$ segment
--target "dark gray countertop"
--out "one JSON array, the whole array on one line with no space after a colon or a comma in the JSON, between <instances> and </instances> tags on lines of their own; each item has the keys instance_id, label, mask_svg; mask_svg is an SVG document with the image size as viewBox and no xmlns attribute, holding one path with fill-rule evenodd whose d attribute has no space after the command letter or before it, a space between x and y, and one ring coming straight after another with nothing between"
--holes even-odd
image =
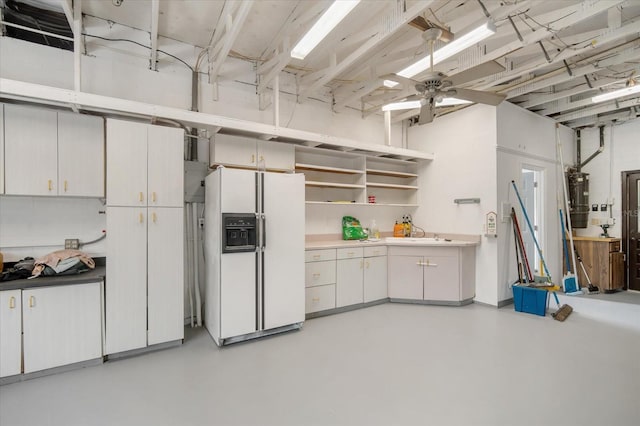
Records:
<instances>
[{"instance_id":1,"label":"dark gray countertop","mask_svg":"<svg viewBox=\"0 0 640 426\"><path fill-rule=\"evenodd\" d=\"M0 282L0 291L4 290L25 289L52 286L82 284L101 281L104 280L106 267L104 266L96 266L96 268L88 272L73 275L59 276L42 276L32 279L22 279L3 282Z\"/></svg>"}]
</instances>

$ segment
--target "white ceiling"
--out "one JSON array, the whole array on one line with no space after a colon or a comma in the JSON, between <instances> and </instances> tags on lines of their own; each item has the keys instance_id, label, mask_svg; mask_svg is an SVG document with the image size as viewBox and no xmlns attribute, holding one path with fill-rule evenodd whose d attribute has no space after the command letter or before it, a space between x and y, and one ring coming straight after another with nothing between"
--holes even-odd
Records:
<instances>
[{"instance_id":1,"label":"white ceiling","mask_svg":"<svg viewBox=\"0 0 640 426\"><path fill-rule=\"evenodd\" d=\"M303 61L289 58L288 51L332 1L294 0L158 0L158 34L204 48L209 47L210 66L201 67L217 78L216 67L230 55L258 61L259 91L271 86L274 76L285 69L299 76L301 96L332 96L336 110L348 106L362 110L364 115L380 111L380 106L392 99L400 99L416 92L411 86L391 90L383 87L380 76L400 70L426 54L426 46L421 36L422 32L406 23L417 15L450 28L454 34L460 35L487 20L483 6L497 26L497 34L436 66L436 70L452 75L493 59L506 67L506 71L466 84L466 88L504 93L509 101L573 127L581 127L631 119L640 114L640 95L592 105L590 97L602 91L625 87L640 67L640 0L444 0L426 1L404 0L363 0L331 34ZM154 0L121 0L121 6L116 6L117 0L81 0L83 13L151 32L154 19ZM397 121L417 115L418 110L393 112L392 120ZM46 0L53 3L72 0ZM456 111L453 107L439 113Z\"/></svg>"}]
</instances>

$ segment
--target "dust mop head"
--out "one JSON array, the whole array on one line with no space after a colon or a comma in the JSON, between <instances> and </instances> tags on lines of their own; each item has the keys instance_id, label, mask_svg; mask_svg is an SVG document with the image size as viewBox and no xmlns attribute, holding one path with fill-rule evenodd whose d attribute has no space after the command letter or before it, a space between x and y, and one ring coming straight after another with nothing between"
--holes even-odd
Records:
<instances>
[{"instance_id":1,"label":"dust mop head","mask_svg":"<svg viewBox=\"0 0 640 426\"><path fill-rule=\"evenodd\" d=\"M552 313L552 317L556 320L559 321L563 321L572 313L573 309L570 305L564 304L554 313Z\"/></svg>"}]
</instances>

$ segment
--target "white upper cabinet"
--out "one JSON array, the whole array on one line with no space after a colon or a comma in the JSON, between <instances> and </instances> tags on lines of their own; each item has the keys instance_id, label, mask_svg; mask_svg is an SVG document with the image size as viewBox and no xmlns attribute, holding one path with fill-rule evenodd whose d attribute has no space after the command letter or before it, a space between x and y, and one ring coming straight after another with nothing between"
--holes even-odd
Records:
<instances>
[{"instance_id":1,"label":"white upper cabinet","mask_svg":"<svg viewBox=\"0 0 640 426\"><path fill-rule=\"evenodd\" d=\"M107 204L113 206L146 206L147 200L147 124L113 120L107 120Z\"/></svg>"},{"instance_id":2,"label":"white upper cabinet","mask_svg":"<svg viewBox=\"0 0 640 426\"><path fill-rule=\"evenodd\" d=\"M213 143L210 149L210 161L211 165L223 165L227 166L254 169L261 169L279 171L293 170L295 167L295 149L293 145L282 143L259 140L255 138L240 136L220 134L216 134L213 139Z\"/></svg>"},{"instance_id":3,"label":"white upper cabinet","mask_svg":"<svg viewBox=\"0 0 640 426\"><path fill-rule=\"evenodd\" d=\"M102 118L17 105L4 105L4 181L4 193L12 195L104 197L104 127Z\"/></svg>"},{"instance_id":4,"label":"white upper cabinet","mask_svg":"<svg viewBox=\"0 0 640 426\"><path fill-rule=\"evenodd\" d=\"M181 129L156 126L148 126L147 131L147 202L148 206L182 207L184 202L184 131Z\"/></svg>"},{"instance_id":5,"label":"white upper cabinet","mask_svg":"<svg viewBox=\"0 0 640 426\"><path fill-rule=\"evenodd\" d=\"M104 150L104 120L99 117L62 112L58 112L58 195L75 196L104 197L104 171L105 167Z\"/></svg>"},{"instance_id":6,"label":"white upper cabinet","mask_svg":"<svg viewBox=\"0 0 640 426\"><path fill-rule=\"evenodd\" d=\"M107 120L107 204L111 206L141 206L182 207L184 196L184 154L184 132L180 129L116 120Z\"/></svg>"},{"instance_id":7,"label":"white upper cabinet","mask_svg":"<svg viewBox=\"0 0 640 426\"><path fill-rule=\"evenodd\" d=\"M5 105L4 115L5 119L4 127L5 139L5 193L12 195L30 195L53 196L58 194L57 171L57 111L14 105Z\"/></svg>"}]
</instances>

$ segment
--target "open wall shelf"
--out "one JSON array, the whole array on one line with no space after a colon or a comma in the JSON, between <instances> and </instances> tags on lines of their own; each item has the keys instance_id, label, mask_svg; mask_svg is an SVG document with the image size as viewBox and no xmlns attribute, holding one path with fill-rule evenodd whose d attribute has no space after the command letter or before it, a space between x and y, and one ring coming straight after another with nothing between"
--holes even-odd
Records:
<instances>
[{"instance_id":1,"label":"open wall shelf","mask_svg":"<svg viewBox=\"0 0 640 426\"><path fill-rule=\"evenodd\" d=\"M353 205L411 207L418 207L418 162L414 160L404 160L384 158L317 148L296 147L296 172L304 173L306 180L306 201L308 205ZM370 196L375 196L375 203L368 202Z\"/></svg>"}]
</instances>

